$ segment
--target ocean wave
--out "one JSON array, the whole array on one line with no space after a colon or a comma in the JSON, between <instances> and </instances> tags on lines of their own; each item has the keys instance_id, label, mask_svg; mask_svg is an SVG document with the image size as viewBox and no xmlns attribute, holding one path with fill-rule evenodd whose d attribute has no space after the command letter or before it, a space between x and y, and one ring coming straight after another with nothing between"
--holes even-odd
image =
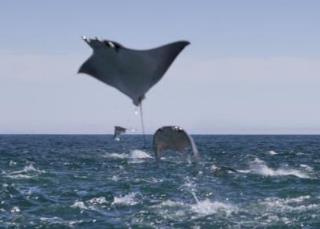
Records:
<instances>
[{"instance_id":1,"label":"ocean wave","mask_svg":"<svg viewBox=\"0 0 320 229\"><path fill-rule=\"evenodd\" d=\"M311 179L311 176L303 171L297 170L298 169L282 168L274 169L267 166L266 162L258 158L256 158L251 162L249 164L249 169L245 170L237 170L238 172L245 173L251 173L266 176L295 176L299 178Z\"/></svg>"},{"instance_id":2,"label":"ocean wave","mask_svg":"<svg viewBox=\"0 0 320 229\"><path fill-rule=\"evenodd\" d=\"M84 209L85 210L89 209L83 201L76 200L70 207L75 208Z\"/></svg>"},{"instance_id":3,"label":"ocean wave","mask_svg":"<svg viewBox=\"0 0 320 229\"><path fill-rule=\"evenodd\" d=\"M27 165L21 170L11 172L10 174L17 174L24 173L33 172L41 174L39 173L45 173L45 171L43 170L36 169L32 164L28 164L30 165Z\"/></svg>"},{"instance_id":4,"label":"ocean wave","mask_svg":"<svg viewBox=\"0 0 320 229\"><path fill-rule=\"evenodd\" d=\"M50 225L52 224L56 224L61 225L68 226L72 227L78 224L80 224L84 222L84 220L65 220L59 217L40 217L40 221L44 222L45 223Z\"/></svg>"},{"instance_id":5,"label":"ocean wave","mask_svg":"<svg viewBox=\"0 0 320 229\"><path fill-rule=\"evenodd\" d=\"M36 168L31 164L30 164L28 165L27 165L21 170L11 172L6 175L5 176L9 178L16 179L30 179L36 177L41 174L46 173L46 171L45 170L41 170Z\"/></svg>"},{"instance_id":6,"label":"ocean wave","mask_svg":"<svg viewBox=\"0 0 320 229\"><path fill-rule=\"evenodd\" d=\"M282 213L293 212L298 213L305 212L309 210L315 210L320 208L319 204L314 203L310 203L310 198L312 198L308 195L304 195L306 196L301 196L293 198L286 198L270 197L266 198L261 202L259 204L264 206L265 207L267 212L275 212Z\"/></svg>"}]
</instances>

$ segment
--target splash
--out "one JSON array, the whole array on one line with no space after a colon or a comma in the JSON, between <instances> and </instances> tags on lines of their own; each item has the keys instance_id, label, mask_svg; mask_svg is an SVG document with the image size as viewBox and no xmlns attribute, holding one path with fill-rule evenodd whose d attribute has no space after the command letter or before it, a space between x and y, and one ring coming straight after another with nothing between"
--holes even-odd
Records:
<instances>
[{"instance_id":1,"label":"splash","mask_svg":"<svg viewBox=\"0 0 320 229\"><path fill-rule=\"evenodd\" d=\"M132 150L129 155L129 158L132 159L143 159L152 158L152 156L151 156L147 153L141 150L135 149L137 150Z\"/></svg>"},{"instance_id":2,"label":"splash","mask_svg":"<svg viewBox=\"0 0 320 229\"><path fill-rule=\"evenodd\" d=\"M147 153L146 152L141 150L136 149L131 151L130 152L130 153L128 157L128 159L129 163L133 163L134 164L138 163L142 163L147 159L149 159L153 157L151 156Z\"/></svg>"}]
</instances>

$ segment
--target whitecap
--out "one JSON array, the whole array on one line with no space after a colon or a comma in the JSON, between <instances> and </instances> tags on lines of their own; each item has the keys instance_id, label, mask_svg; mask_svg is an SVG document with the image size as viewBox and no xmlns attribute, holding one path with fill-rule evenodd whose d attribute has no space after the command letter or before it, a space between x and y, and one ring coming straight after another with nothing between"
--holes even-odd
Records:
<instances>
[{"instance_id":1,"label":"whitecap","mask_svg":"<svg viewBox=\"0 0 320 229\"><path fill-rule=\"evenodd\" d=\"M18 163L12 160L9 161L9 166L14 166Z\"/></svg>"},{"instance_id":2,"label":"whitecap","mask_svg":"<svg viewBox=\"0 0 320 229\"><path fill-rule=\"evenodd\" d=\"M30 179L36 176L27 175L23 174L17 174L15 175L7 175L6 177L13 179Z\"/></svg>"},{"instance_id":3,"label":"whitecap","mask_svg":"<svg viewBox=\"0 0 320 229\"><path fill-rule=\"evenodd\" d=\"M233 205L217 201L215 201L213 202L208 199L207 199L200 201L195 204L191 205L191 210L196 213L202 216L205 216L215 214L219 212L222 212L226 214L226 215L230 215L232 213L237 211L238 210L237 207L233 206Z\"/></svg>"},{"instance_id":4,"label":"whitecap","mask_svg":"<svg viewBox=\"0 0 320 229\"><path fill-rule=\"evenodd\" d=\"M138 202L136 198L136 193L129 193L129 194L122 196L118 197L114 197L113 203L111 204L116 205L136 205Z\"/></svg>"},{"instance_id":5,"label":"whitecap","mask_svg":"<svg viewBox=\"0 0 320 229\"><path fill-rule=\"evenodd\" d=\"M119 159L123 159L128 158L128 154L122 153L107 153L102 157L108 158Z\"/></svg>"},{"instance_id":6,"label":"whitecap","mask_svg":"<svg viewBox=\"0 0 320 229\"><path fill-rule=\"evenodd\" d=\"M97 197L90 199L88 202L92 204L102 204L107 203L107 201L105 197Z\"/></svg>"},{"instance_id":7,"label":"whitecap","mask_svg":"<svg viewBox=\"0 0 320 229\"><path fill-rule=\"evenodd\" d=\"M268 152L270 155L277 155L279 153L275 152L277 151L271 150Z\"/></svg>"},{"instance_id":8,"label":"whitecap","mask_svg":"<svg viewBox=\"0 0 320 229\"><path fill-rule=\"evenodd\" d=\"M173 207L182 206L185 204L181 202L177 202L170 200L166 200L162 202L161 201L160 205L157 206L160 207Z\"/></svg>"},{"instance_id":9,"label":"whitecap","mask_svg":"<svg viewBox=\"0 0 320 229\"><path fill-rule=\"evenodd\" d=\"M159 215L163 218L165 219L178 220L185 220L186 215L187 217L188 208L189 210L189 205L182 202L179 202L170 200L166 200L164 201L163 201L159 204L153 206L154 210L155 213Z\"/></svg>"},{"instance_id":10,"label":"whitecap","mask_svg":"<svg viewBox=\"0 0 320 229\"><path fill-rule=\"evenodd\" d=\"M120 159L127 159L131 162L135 163L139 163L143 161L141 160L152 158L147 152L141 150L135 149L130 151L129 154L125 153L108 153L103 156L103 157L107 158Z\"/></svg>"},{"instance_id":11,"label":"whitecap","mask_svg":"<svg viewBox=\"0 0 320 229\"><path fill-rule=\"evenodd\" d=\"M74 204L71 205L72 208L87 209L89 208L85 205L85 203L81 201L75 201Z\"/></svg>"},{"instance_id":12,"label":"whitecap","mask_svg":"<svg viewBox=\"0 0 320 229\"><path fill-rule=\"evenodd\" d=\"M212 164L213 165L209 168L212 170L216 170L218 167L216 165Z\"/></svg>"},{"instance_id":13,"label":"whitecap","mask_svg":"<svg viewBox=\"0 0 320 229\"><path fill-rule=\"evenodd\" d=\"M255 160L249 164L249 169L251 173L257 174L265 176L290 176L288 175L295 176L301 178L311 178L309 175L299 170L295 169L285 168L273 169L267 166L265 162L262 160L258 158L255 158ZM241 170L237 170L240 172L241 172Z\"/></svg>"},{"instance_id":14,"label":"whitecap","mask_svg":"<svg viewBox=\"0 0 320 229\"><path fill-rule=\"evenodd\" d=\"M58 217L40 217L40 220L43 221L51 223L57 223L62 221L62 219Z\"/></svg>"},{"instance_id":15,"label":"whitecap","mask_svg":"<svg viewBox=\"0 0 320 229\"><path fill-rule=\"evenodd\" d=\"M145 159L152 158L152 156L150 156L147 152L140 150L137 149L130 151L129 158L132 159Z\"/></svg>"},{"instance_id":16,"label":"whitecap","mask_svg":"<svg viewBox=\"0 0 320 229\"><path fill-rule=\"evenodd\" d=\"M20 211L19 207L15 206L9 211L12 213L19 213L21 210Z\"/></svg>"},{"instance_id":17,"label":"whitecap","mask_svg":"<svg viewBox=\"0 0 320 229\"><path fill-rule=\"evenodd\" d=\"M265 206L267 211L274 212L304 212L306 211L319 209L319 204L311 203L309 203L310 196L308 195L304 195L306 196L302 196L293 198L285 198L269 197L262 201L260 204Z\"/></svg>"},{"instance_id":18,"label":"whitecap","mask_svg":"<svg viewBox=\"0 0 320 229\"><path fill-rule=\"evenodd\" d=\"M59 224L73 226L77 224L83 223L85 221L81 220L73 220L67 221L69 220L63 220L62 218L54 216L55 217L40 217L40 220L47 223L52 224Z\"/></svg>"},{"instance_id":19,"label":"whitecap","mask_svg":"<svg viewBox=\"0 0 320 229\"><path fill-rule=\"evenodd\" d=\"M304 168L305 170L310 172L314 170L313 169L311 166L304 164L300 164L300 167Z\"/></svg>"},{"instance_id":20,"label":"whitecap","mask_svg":"<svg viewBox=\"0 0 320 229\"><path fill-rule=\"evenodd\" d=\"M6 175L6 177L14 179L30 179L39 175L40 174L45 173L45 170L40 170L36 168L31 164L30 164L28 165L27 165L21 170L11 172Z\"/></svg>"},{"instance_id":21,"label":"whitecap","mask_svg":"<svg viewBox=\"0 0 320 229\"><path fill-rule=\"evenodd\" d=\"M146 152L141 150L134 149L136 150L134 150L130 151L129 158L128 156L129 162L130 163L142 163L147 159L149 159L153 157L151 156Z\"/></svg>"},{"instance_id":22,"label":"whitecap","mask_svg":"<svg viewBox=\"0 0 320 229\"><path fill-rule=\"evenodd\" d=\"M120 180L118 179L120 179L118 175L113 175L111 178L111 180L116 182Z\"/></svg>"},{"instance_id":23,"label":"whitecap","mask_svg":"<svg viewBox=\"0 0 320 229\"><path fill-rule=\"evenodd\" d=\"M30 164L28 165L27 165L21 170L11 172L10 174L14 174L27 173L33 172L41 174L39 173L45 173L45 170L41 170L37 169L31 164Z\"/></svg>"}]
</instances>

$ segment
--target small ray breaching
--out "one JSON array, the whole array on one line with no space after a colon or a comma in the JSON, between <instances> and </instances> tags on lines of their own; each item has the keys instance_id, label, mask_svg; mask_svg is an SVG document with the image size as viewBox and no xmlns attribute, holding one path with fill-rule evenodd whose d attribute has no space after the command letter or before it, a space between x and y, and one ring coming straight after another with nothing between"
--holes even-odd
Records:
<instances>
[{"instance_id":1,"label":"small ray breaching","mask_svg":"<svg viewBox=\"0 0 320 229\"><path fill-rule=\"evenodd\" d=\"M192 151L192 157L196 162L199 158L199 153L196 145L193 139L185 130L178 126L165 126L160 128L155 132L155 133L153 137L153 146L157 162L159 162L160 158L164 151L169 150L171 150L183 153L188 152L188 149Z\"/></svg>"},{"instance_id":2,"label":"small ray breaching","mask_svg":"<svg viewBox=\"0 0 320 229\"><path fill-rule=\"evenodd\" d=\"M127 129L123 127L119 126L115 126L114 128L114 132L113 139L116 141L120 141L120 135L124 134L125 132L126 134Z\"/></svg>"}]
</instances>

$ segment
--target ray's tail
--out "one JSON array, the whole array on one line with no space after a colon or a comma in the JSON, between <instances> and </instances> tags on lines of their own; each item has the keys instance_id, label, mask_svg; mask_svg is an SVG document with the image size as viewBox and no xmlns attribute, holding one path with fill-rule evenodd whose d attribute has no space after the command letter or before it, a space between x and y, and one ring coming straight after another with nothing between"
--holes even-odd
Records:
<instances>
[{"instance_id":1,"label":"ray's tail","mask_svg":"<svg viewBox=\"0 0 320 229\"><path fill-rule=\"evenodd\" d=\"M143 114L142 101L139 106L140 110L139 114L140 113L141 128L143 136L143 140L144 144L143 148L146 148L146 139L145 132L144 121Z\"/></svg>"}]
</instances>

